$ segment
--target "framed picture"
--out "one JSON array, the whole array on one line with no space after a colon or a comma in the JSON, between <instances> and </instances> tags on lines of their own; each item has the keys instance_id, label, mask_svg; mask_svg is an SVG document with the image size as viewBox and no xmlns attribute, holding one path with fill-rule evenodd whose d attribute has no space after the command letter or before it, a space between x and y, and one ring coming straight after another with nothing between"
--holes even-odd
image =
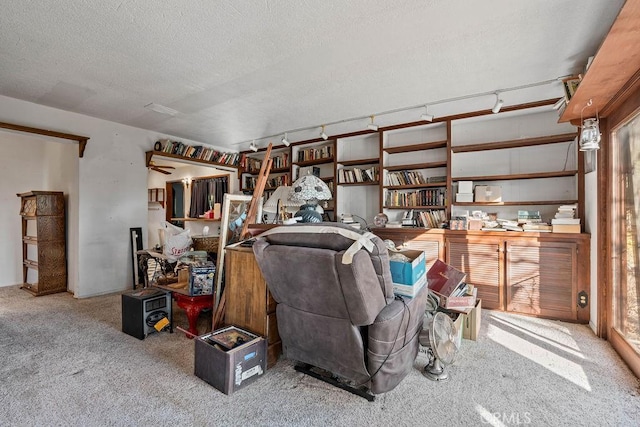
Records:
<instances>
[{"instance_id":1,"label":"framed picture","mask_svg":"<svg viewBox=\"0 0 640 427\"><path fill-rule=\"evenodd\" d=\"M226 193L224 196L221 215L221 221L219 243L216 266L215 279L215 309L217 310L220 301L223 277L225 252L225 247L230 244L239 241L242 237L240 235L253 195L239 195ZM262 213L262 197L257 205L259 206L255 222L259 224Z\"/></svg>"},{"instance_id":2,"label":"framed picture","mask_svg":"<svg viewBox=\"0 0 640 427\"><path fill-rule=\"evenodd\" d=\"M581 81L580 76L573 76L562 80L565 93L565 98L567 103L569 102L575 93Z\"/></svg>"}]
</instances>

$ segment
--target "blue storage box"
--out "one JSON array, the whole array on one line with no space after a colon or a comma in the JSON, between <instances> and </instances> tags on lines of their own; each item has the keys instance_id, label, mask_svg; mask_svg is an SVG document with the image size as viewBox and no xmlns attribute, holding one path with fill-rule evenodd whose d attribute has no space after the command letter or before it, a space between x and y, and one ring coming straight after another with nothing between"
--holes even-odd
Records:
<instances>
[{"instance_id":1,"label":"blue storage box","mask_svg":"<svg viewBox=\"0 0 640 427\"><path fill-rule=\"evenodd\" d=\"M404 250L399 252L409 258L410 262L390 261L390 266L393 283L403 285L413 285L423 278L426 273L426 261L424 251L416 250ZM391 252L390 256L394 254Z\"/></svg>"}]
</instances>

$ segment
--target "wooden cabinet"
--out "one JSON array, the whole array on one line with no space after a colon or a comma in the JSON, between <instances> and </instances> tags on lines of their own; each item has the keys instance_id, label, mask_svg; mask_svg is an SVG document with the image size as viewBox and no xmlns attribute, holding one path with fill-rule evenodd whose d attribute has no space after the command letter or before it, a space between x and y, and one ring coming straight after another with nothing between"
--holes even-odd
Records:
<instances>
[{"instance_id":1,"label":"wooden cabinet","mask_svg":"<svg viewBox=\"0 0 640 427\"><path fill-rule=\"evenodd\" d=\"M426 266L428 270L437 259L445 260L444 243L444 230L440 229L424 230L413 228L403 228L399 229L387 228L374 228L373 232L384 240L388 239L393 241L397 247L403 247L409 249L421 250L425 252Z\"/></svg>"},{"instance_id":2,"label":"wooden cabinet","mask_svg":"<svg viewBox=\"0 0 640 427\"><path fill-rule=\"evenodd\" d=\"M506 242L506 311L525 313L566 320L578 320L577 292L578 274L578 244L571 242L535 242L514 240Z\"/></svg>"},{"instance_id":3,"label":"wooden cabinet","mask_svg":"<svg viewBox=\"0 0 640 427\"><path fill-rule=\"evenodd\" d=\"M225 266L226 283L225 324L236 326L267 338L267 361L269 368L275 364L282 350L282 346L277 327L276 312L276 303L268 290L267 285L260 271L251 248L237 246L226 249Z\"/></svg>"},{"instance_id":4,"label":"wooden cabinet","mask_svg":"<svg viewBox=\"0 0 640 427\"><path fill-rule=\"evenodd\" d=\"M554 233L427 230L377 228L372 230L380 238L393 240L396 245L426 251L427 269L438 258L467 274L467 281L477 287L484 308L527 314L548 318L585 323L589 322L590 262L590 236L586 234L566 234Z\"/></svg>"},{"instance_id":5,"label":"wooden cabinet","mask_svg":"<svg viewBox=\"0 0 640 427\"><path fill-rule=\"evenodd\" d=\"M467 282L478 288L478 297L483 300L483 308L503 310L504 306L504 288L502 279L504 274L503 239L489 236L459 235L446 238L446 257L447 263L467 274Z\"/></svg>"},{"instance_id":6,"label":"wooden cabinet","mask_svg":"<svg viewBox=\"0 0 640 427\"><path fill-rule=\"evenodd\" d=\"M62 192L32 191L25 193L17 194L21 199L22 234L23 258L23 281L22 288L37 296L67 291L66 250L65 213L65 200Z\"/></svg>"}]
</instances>

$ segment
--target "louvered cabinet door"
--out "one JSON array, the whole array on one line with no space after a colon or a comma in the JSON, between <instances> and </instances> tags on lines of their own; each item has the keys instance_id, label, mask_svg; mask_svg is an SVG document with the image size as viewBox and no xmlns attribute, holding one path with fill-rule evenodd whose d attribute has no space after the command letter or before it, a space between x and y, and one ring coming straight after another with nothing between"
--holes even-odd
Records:
<instances>
[{"instance_id":1,"label":"louvered cabinet door","mask_svg":"<svg viewBox=\"0 0 640 427\"><path fill-rule=\"evenodd\" d=\"M502 239L486 237L474 237L470 236L466 238L447 238L446 243L447 263L467 274L466 282L478 288L478 298L482 299L482 308L504 310L504 304L503 279L503 251L504 243Z\"/></svg>"},{"instance_id":2,"label":"louvered cabinet door","mask_svg":"<svg viewBox=\"0 0 640 427\"><path fill-rule=\"evenodd\" d=\"M405 243L404 246L409 249L420 250L425 251L426 266L427 272L430 268L437 259L443 259L443 243L442 239L436 239L434 240L413 240Z\"/></svg>"},{"instance_id":3,"label":"louvered cabinet door","mask_svg":"<svg viewBox=\"0 0 640 427\"><path fill-rule=\"evenodd\" d=\"M577 320L577 245L573 243L561 242L527 242L509 241L506 246L506 287L507 311L530 314L557 319Z\"/></svg>"}]
</instances>

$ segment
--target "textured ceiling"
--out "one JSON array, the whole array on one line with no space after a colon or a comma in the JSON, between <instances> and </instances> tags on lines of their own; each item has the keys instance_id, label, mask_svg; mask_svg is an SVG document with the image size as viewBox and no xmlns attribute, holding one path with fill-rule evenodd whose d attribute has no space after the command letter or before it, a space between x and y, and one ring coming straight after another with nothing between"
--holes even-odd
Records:
<instances>
[{"instance_id":1,"label":"textured ceiling","mask_svg":"<svg viewBox=\"0 0 640 427\"><path fill-rule=\"evenodd\" d=\"M623 4L623 0L485 0L364 0L336 1L88 0L22 1L0 0L0 94L231 149L247 149L248 141L287 131L473 94L530 84L581 71L588 57L595 53ZM563 92L559 83L503 94L505 105L560 96ZM494 98L487 96L463 102L433 105L429 112L443 114L491 107ZM379 125L416 120L421 111L417 110L375 117ZM367 119L328 126L329 134L366 128ZM156 113L143 107L153 102L179 111L175 116ZM293 141L317 136L319 129L288 134Z\"/></svg>"}]
</instances>

